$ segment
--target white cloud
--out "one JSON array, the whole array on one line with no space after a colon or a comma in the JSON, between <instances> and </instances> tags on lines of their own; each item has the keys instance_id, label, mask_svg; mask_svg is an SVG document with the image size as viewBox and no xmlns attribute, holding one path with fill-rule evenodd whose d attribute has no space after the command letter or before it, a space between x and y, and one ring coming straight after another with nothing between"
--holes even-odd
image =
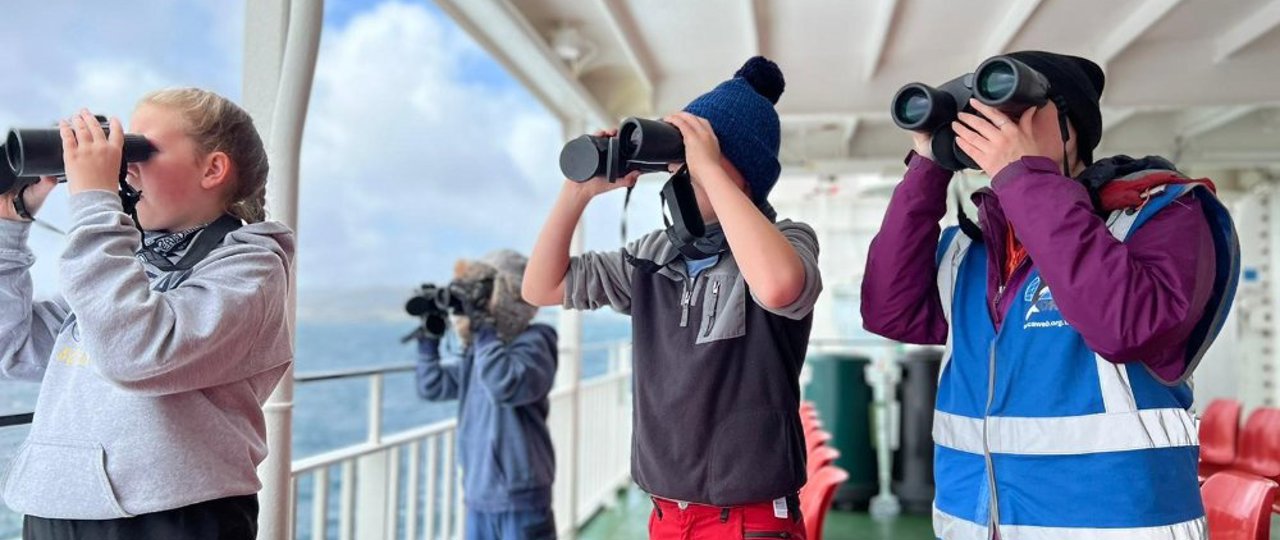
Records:
<instances>
[{"instance_id":1,"label":"white cloud","mask_svg":"<svg viewBox=\"0 0 1280 540\"><path fill-rule=\"evenodd\" d=\"M0 85L0 131L10 127L46 125L83 107L127 119L137 99L150 90L173 85L190 85L208 88L233 98L239 96L244 3L224 0L124 0L109 2L79 2L71 0L44 0L40 2L5 2L0 11L0 50L4 51L5 84ZM36 228L29 242L38 259L32 275L39 296L56 293L57 279L56 262L64 244L58 235ZM69 223L65 190L57 190L41 212L41 218L63 227Z\"/></svg>"},{"instance_id":2,"label":"white cloud","mask_svg":"<svg viewBox=\"0 0 1280 540\"><path fill-rule=\"evenodd\" d=\"M466 71L474 55L483 54L466 35L444 19L418 4L386 3L353 18L346 27L325 29L304 142L301 218L300 277L302 290L382 284L406 285L447 276L454 259L506 246L528 252L561 184L557 158L563 139L559 122L521 88L469 82ZM612 231L617 229L617 211L594 221ZM315 268L337 268L342 272L315 272ZM603 247L617 246L616 238Z\"/></svg>"}]
</instances>

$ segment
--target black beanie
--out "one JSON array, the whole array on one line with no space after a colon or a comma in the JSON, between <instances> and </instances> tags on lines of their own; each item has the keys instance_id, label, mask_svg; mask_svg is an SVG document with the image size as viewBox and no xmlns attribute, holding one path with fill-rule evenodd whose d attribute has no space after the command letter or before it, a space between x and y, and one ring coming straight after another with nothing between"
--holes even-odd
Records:
<instances>
[{"instance_id":1,"label":"black beanie","mask_svg":"<svg viewBox=\"0 0 1280 540\"><path fill-rule=\"evenodd\" d=\"M1039 51L1019 51L1007 55L1038 71L1048 79L1050 86L1050 97L1060 97L1066 105L1066 115L1076 130L1077 138L1076 144L1079 158L1086 166L1093 163L1093 151L1099 143L1102 133L1102 121L1099 102L1105 83L1105 75L1097 64L1085 58Z\"/></svg>"}]
</instances>

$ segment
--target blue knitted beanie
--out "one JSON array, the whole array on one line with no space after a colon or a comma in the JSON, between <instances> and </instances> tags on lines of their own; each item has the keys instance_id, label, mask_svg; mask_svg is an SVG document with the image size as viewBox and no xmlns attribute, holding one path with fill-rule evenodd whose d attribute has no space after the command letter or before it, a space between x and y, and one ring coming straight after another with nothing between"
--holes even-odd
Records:
<instances>
[{"instance_id":1,"label":"blue knitted beanie","mask_svg":"<svg viewBox=\"0 0 1280 540\"><path fill-rule=\"evenodd\" d=\"M691 102L684 111L708 120L717 136L722 154L739 170L749 187L752 201L758 205L764 203L779 177L781 168L778 158L780 143L780 121L774 106L784 91L785 83L782 73L775 63L761 56L750 58L731 78Z\"/></svg>"}]
</instances>

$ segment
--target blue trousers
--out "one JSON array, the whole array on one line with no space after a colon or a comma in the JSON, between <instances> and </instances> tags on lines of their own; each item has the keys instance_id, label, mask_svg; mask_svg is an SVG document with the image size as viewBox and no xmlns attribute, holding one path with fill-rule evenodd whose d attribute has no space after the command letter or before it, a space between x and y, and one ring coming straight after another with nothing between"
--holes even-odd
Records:
<instances>
[{"instance_id":1,"label":"blue trousers","mask_svg":"<svg viewBox=\"0 0 1280 540\"><path fill-rule=\"evenodd\" d=\"M556 540L557 534L554 517L550 508L546 509L497 513L485 513L468 510L466 515L465 540Z\"/></svg>"}]
</instances>

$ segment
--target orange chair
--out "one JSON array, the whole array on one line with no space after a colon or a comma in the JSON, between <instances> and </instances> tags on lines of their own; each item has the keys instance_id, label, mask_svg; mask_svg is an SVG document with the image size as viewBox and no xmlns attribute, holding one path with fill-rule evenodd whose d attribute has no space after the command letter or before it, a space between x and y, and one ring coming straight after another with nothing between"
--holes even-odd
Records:
<instances>
[{"instance_id":1,"label":"orange chair","mask_svg":"<svg viewBox=\"0 0 1280 540\"><path fill-rule=\"evenodd\" d=\"M1236 459L1231 469L1247 472L1264 478L1273 479L1280 478L1280 409L1270 408L1259 408L1249 415L1238 442Z\"/></svg>"},{"instance_id":2,"label":"orange chair","mask_svg":"<svg viewBox=\"0 0 1280 540\"><path fill-rule=\"evenodd\" d=\"M1274 481L1237 471L1223 471L1212 476L1201 486L1210 538L1214 540L1267 540L1270 536L1271 509L1276 497L1277 485Z\"/></svg>"},{"instance_id":3,"label":"orange chair","mask_svg":"<svg viewBox=\"0 0 1280 540\"><path fill-rule=\"evenodd\" d=\"M1200 451L1199 474L1201 483L1216 472L1230 469L1237 456L1237 441L1240 435L1241 404L1234 400L1217 399L1211 402L1205 410L1199 428Z\"/></svg>"},{"instance_id":4,"label":"orange chair","mask_svg":"<svg viewBox=\"0 0 1280 540\"><path fill-rule=\"evenodd\" d=\"M807 540L821 540L825 515L831 506L834 495L839 486L849 478L848 474L844 470L834 466L827 466L820 469L810 477L808 482L799 494L801 511L805 521Z\"/></svg>"},{"instance_id":5,"label":"orange chair","mask_svg":"<svg viewBox=\"0 0 1280 540\"><path fill-rule=\"evenodd\" d=\"M839 458L841 454L840 451L830 446L820 446L809 453L807 460L807 478L812 478L822 468L833 464L835 460Z\"/></svg>"},{"instance_id":6,"label":"orange chair","mask_svg":"<svg viewBox=\"0 0 1280 540\"><path fill-rule=\"evenodd\" d=\"M806 450L808 454L812 454L816 448L824 446L832 439L832 435L824 430L818 429L806 435Z\"/></svg>"}]
</instances>

